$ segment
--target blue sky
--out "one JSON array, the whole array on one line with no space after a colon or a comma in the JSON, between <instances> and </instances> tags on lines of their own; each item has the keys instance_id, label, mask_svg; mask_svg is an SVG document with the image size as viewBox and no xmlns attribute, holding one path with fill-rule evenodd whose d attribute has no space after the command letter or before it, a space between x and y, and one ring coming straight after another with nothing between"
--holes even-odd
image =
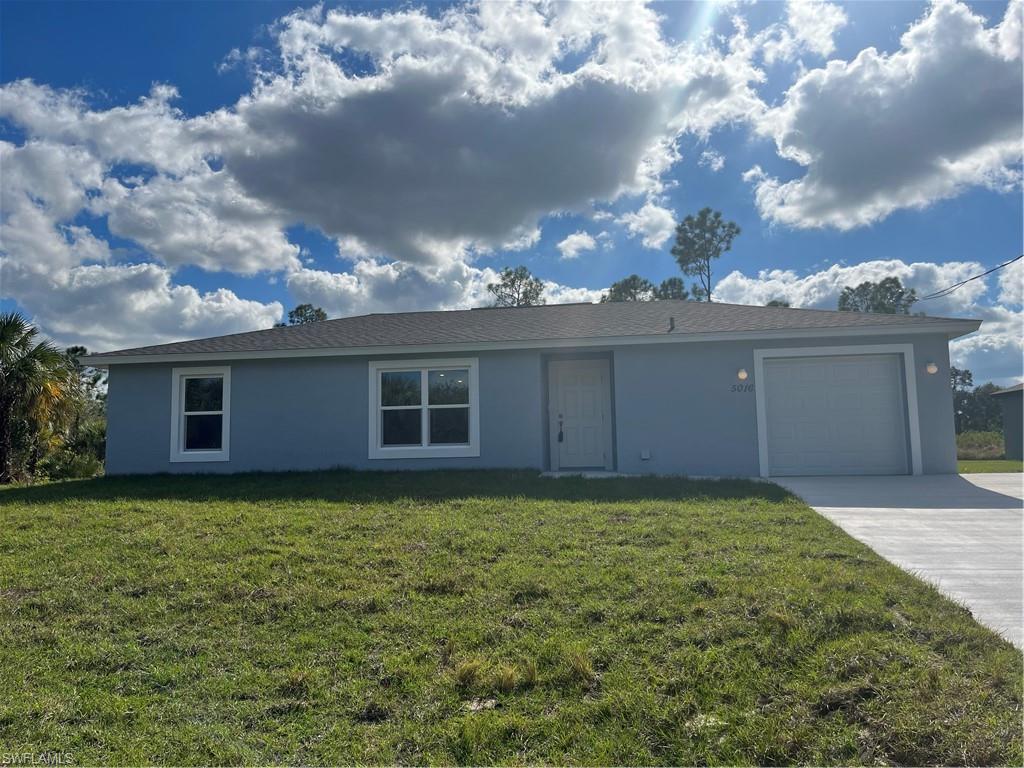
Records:
<instances>
[{"instance_id":1,"label":"blue sky","mask_svg":"<svg viewBox=\"0 0 1024 768\"><path fill-rule=\"evenodd\" d=\"M3 302L33 316L56 340L102 349L264 327L301 300L323 305L331 315L477 305L486 300L485 283L504 265L524 264L549 284L548 301L592 300L611 282L634 272L656 281L679 274L671 255L668 223L708 205L743 227L733 249L717 266L716 299L752 304L783 296L797 306L833 307L843 284L895 274L924 294L986 269L1022 252L1019 3L663 3L599 13L502 5L499 19L494 6L258 3L4 3L0 8L0 140L4 140ZM972 367L978 380L1014 381L1021 377L1021 273L1015 267L921 310L984 318L983 334L954 346L955 362Z\"/></svg>"}]
</instances>

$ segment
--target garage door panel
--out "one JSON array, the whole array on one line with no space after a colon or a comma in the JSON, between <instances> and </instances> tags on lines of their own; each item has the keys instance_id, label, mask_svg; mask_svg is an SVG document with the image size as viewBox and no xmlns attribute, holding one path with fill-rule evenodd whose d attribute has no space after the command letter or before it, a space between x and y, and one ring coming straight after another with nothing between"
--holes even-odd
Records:
<instances>
[{"instance_id":1,"label":"garage door panel","mask_svg":"<svg viewBox=\"0 0 1024 768\"><path fill-rule=\"evenodd\" d=\"M829 373L827 369L823 366L815 364L811 364L794 370L790 380L795 383L823 383L827 380Z\"/></svg>"},{"instance_id":2,"label":"garage door panel","mask_svg":"<svg viewBox=\"0 0 1024 768\"><path fill-rule=\"evenodd\" d=\"M896 355L849 356L766 359L764 366L764 382L769 468L771 475L844 474L904 474L908 472L908 447L900 357Z\"/></svg>"},{"instance_id":3,"label":"garage door panel","mask_svg":"<svg viewBox=\"0 0 1024 768\"><path fill-rule=\"evenodd\" d=\"M853 424L840 424L835 427L834 437L841 443L858 443L871 441L871 436L865 434L866 430L861 425Z\"/></svg>"},{"instance_id":4,"label":"garage door panel","mask_svg":"<svg viewBox=\"0 0 1024 768\"><path fill-rule=\"evenodd\" d=\"M856 382L862 380L862 375L856 363L838 363L830 367L832 383L839 384Z\"/></svg>"},{"instance_id":5,"label":"garage door panel","mask_svg":"<svg viewBox=\"0 0 1024 768\"><path fill-rule=\"evenodd\" d=\"M804 446L805 450L809 448L818 449L829 442L830 437L827 425L803 422L799 424L796 433L796 440Z\"/></svg>"}]
</instances>

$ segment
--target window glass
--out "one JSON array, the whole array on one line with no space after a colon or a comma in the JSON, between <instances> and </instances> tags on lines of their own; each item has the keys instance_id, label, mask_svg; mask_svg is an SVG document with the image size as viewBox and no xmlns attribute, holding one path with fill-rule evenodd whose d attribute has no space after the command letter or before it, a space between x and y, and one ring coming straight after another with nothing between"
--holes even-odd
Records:
<instances>
[{"instance_id":1,"label":"window glass","mask_svg":"<svg viewBox=\"0 0 1024 768\"><path fill-rule=\"evenodd\" d=\"M223 379L219 377L204 377L202 378L185 378L185 412L208 411L222 411L223 395Z\"/></svg>"},{"instance_id":2,"label":"window glass","mask_svg":"<svg viewBox=\"0 0 1024 768\"><path fill-rule=\"evenodd\" d=\"M430 371L428 377L428 400L430 405L445 405L450 404L469 405L469 373L466 369L440 370Z\"/></svg>"},{"instance_id":3,"label":"window glass","mask_svg":"<svg viewBox=\"0 0 1024 768\"><path fill-rule=\"evenodd\" d=\"M430 444L469 444L469 408L439 408L429 410Z\"/></svg>"},{"instance_id":4,"label":"window glass","mask_svg":"<svg viewBox=\"0 0 1024 768\"><path fill-rule=\"evenodd\" d=\"M223 415L219 414L212 415L185 415L185 433L184 450L220 450L222 446L222 431Z\"/></svg>"},{"instance_id":5,"label":"window glass","mask_svg":"<svg viewBox=\"0 0 1024 768\"><path fill-rule=\"evenodd\" d=\"M395 446L422 445L422 434L421 409L402 409L398 410L381 410L382 424L382 437L381 444L385 446Z\"/></svg>"},{"instance_id":6,"label":"window glass","mask_svg":"<svg viewBox=\"0 0 1024 768\"><path fill-rule=\"evenodd\" d=\"M417 371L404 371L402 372L382 372L381 377L381 406L415 406L421 404L421 373Z\"/></svg>"}]
</instances>

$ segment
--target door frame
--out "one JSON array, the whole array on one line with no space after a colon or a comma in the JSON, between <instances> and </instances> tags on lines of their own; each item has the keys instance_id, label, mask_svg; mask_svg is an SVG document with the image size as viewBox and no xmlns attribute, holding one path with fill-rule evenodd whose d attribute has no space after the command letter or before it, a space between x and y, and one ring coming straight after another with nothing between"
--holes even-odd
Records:
<instances>
[{"instance_id":1,"label":"door frame","mask_svg":"<svg viewBox=\"0 0 1024 768\"><path fill-rule=\"evenodd\" d=\"M754 374L759 466L760 477L769 477L768 443L767 436L767 418L764 381L764 360L770 358L821 357L890 354L900 355L903 363L903 384L906 407L912 475L923 475L919 411L913 344L880 344L874 345L829 346L788 348L766 348L754 350Z\"/></svg>"},{"instance_id":2,"label":"door frame","mask_svg":"<svg viewBox=\"0 0 1024 768\"><path fill-rule=\"evenodd\" d=\"M608 356L594 357L577 357L551 357L546 362L547 384L547 420L549 464L551 471L561 471L556 428L556 417L558 366L576 364L598 364L604 366L603 409L605 415L603 437L605 448L604 471L614 471L615 463L614 428L614 416L612 392L612 369L611 360ZM566 471L586 470L586 468L569 467Z\"/></svg>"}]
</instances>

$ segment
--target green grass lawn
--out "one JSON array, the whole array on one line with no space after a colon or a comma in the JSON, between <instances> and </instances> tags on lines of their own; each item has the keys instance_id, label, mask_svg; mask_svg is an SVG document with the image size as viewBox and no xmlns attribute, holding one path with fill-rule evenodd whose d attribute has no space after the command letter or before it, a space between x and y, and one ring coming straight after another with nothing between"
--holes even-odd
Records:
<instances>
[{"instance_id":1,"label":"green grass lawn","mask_svg":"<svg viewBox=\"0 0 1024 768\"><path fill-rule=\"evenodd\" d=\"M104 479L0 490L0 752L69 752L77 763L235 763L912 764L1022 764L1022 656L925 583L893 567L773 484L662 479L543 479L530 472L370 474L330 473L221 477Z\"/></svg>"},{"instance_id":2,"label":"green grass lawn","mask_svg":"<svg viewBox=\"0 0 1024 768\"><path fill-rule=\"evenodd\" d=\"M1020 472L1024 471L1024 461L1011 459L1007 460L958 460L958 473L982 473L1005 472Z\"/></svg>"}]
</instances>

